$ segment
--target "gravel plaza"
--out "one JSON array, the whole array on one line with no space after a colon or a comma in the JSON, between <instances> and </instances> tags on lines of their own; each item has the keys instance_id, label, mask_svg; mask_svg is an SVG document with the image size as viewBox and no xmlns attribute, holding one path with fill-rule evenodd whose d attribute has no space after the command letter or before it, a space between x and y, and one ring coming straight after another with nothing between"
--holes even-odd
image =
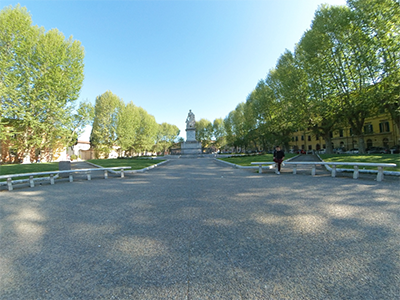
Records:
<instances>
[{"instance_id":1,"label":"gravel plaza","mask_svg":"<svg viewBox=\"0 0 400 300\"><path fill-rule=\"evenodd\" d=\"M293 175L289 170L278 176L270 172L259 174L247 169L236 169L207 158L172 159L166 164L145 173L127 174L125 178L83 180L18 188L11 192L0 190L0 300L29 299L389 299L400 299L400 192L399 177L387 178L379 183L367 176L355 180L346 176L331 178L328 173L312 177L308 173Z\"/></svg>"}]
</instances>

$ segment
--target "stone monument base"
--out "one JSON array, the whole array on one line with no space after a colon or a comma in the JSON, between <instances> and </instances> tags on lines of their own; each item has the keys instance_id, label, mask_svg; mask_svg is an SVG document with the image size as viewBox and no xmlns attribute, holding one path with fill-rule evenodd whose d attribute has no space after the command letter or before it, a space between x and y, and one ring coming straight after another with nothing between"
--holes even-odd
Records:
<instances>
[{"instance_id":1,"label":"stone monument base","mask_svg":"<svg viewBox=\"0 0 400 300\"><path fill-rule=\"evenodd\" d=\"M200 142L194 141L187 141L182 143L181 144L181 154L184 155L198 155L202 154L202 147Z\"/></svg>"}]
</instances>

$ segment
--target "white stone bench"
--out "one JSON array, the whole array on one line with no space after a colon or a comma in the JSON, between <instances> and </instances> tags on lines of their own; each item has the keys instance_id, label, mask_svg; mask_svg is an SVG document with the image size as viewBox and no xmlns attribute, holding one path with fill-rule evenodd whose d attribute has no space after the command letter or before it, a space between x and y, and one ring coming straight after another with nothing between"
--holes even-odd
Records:
<instances>
[{"instance_id":1,"label":"white stone bench","mask_svg":"<svg viewBox=\"0 0 400 300\"><path fill-rule=\"evenodd\" d=\"M275 165L277 163L273 162L251 162L251 165L258 165L259 167L259 171L260 175L262 173L262 169L263 165L269 165L269 169L272 169Z\"/></svg>"},{"instance_id":2,"label":"white stone bench","mask_svg":"<svg viewBox=\"0 0 400 300\"><path fill-rule=\"evenodd\" d=\"M64 174L68 174L70 182L73 182L73 173L86 173L87 180L91 180L91 171L104 171L104 178L107 179L108 177L108 172L114 170L120 170L121 174L121 178L124 178L124 169L129 169L132 167L110 167L108 168L100 168L82 169L72 170L52 171L29 173L12 174L4 175L0 175L0 179L6 179L7 181L8 190L11 191L13 190L13 183L21 182L21 180L16 181L12 178L24 177L28 177L30 178L22 181L29 181L30 187L34 187L34 181L38 179L43 179L42 177L36 178L39 176L49 175L50 185L55 183L54 179L55 175Z\"/></svg>"},{"instance_id":3,"label":"white stone bench","mask_svg":"<svg viewBox=\"0 0 400 300\"><path fill-rule=\"evenodd\" d=\"M383 167L396 167L397 165L393 163L375 163L353 162L305 162L285 161L282 166L286 166L293 165L293 174L297 174L297 165L308 165L312 166L311 175L315 177L316 171L316 165L327 165L331 167L331 176L334 177L336 176L336 166L338 165L353 166L354 170L353 174L353 178L356 179L359 177L359 167L362 166L377 167L378 170L376 180L381 182L383 179ZM251 164L259 165L260 174L262 171L262 165L268 164L269 165L276 164L273 162L252 162Z\"/></svg>"}]
</instances>

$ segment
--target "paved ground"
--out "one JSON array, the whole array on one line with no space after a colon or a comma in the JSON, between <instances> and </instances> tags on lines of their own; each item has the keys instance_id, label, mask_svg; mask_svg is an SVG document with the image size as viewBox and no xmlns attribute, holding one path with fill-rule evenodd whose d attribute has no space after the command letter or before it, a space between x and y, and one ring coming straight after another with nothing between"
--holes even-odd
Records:
<instances>
[{"instance_id":1,"label":"paved ground","mask_svg":"<svg viewBox=\"0 0 400 300\"><path fill-rule=\"evenodd\" d=\"M71 168L72 170L81 169L96 168L93 165L88 163L84 161L74 161L72 162L71 163Z\"/></svg>"},{"instance_id":2,"label":"paved ground","mask_svg":"<svg viewBox=\"0 0 400 300\"><path fill-rule=\"evenodd\" d=\"M328 176L293 175L288 171L279 176L272 173L257 174L251 170L235 169L210 159L176 159L149 172L129 175L125 178L96 179L91 181L81 180L39 186L0 192L0 299L275 299L400 299L400 193L398 180L389 180L378 183L373 180L354 180L343 177L332 178Z\"/></svg>"}]
</instances>

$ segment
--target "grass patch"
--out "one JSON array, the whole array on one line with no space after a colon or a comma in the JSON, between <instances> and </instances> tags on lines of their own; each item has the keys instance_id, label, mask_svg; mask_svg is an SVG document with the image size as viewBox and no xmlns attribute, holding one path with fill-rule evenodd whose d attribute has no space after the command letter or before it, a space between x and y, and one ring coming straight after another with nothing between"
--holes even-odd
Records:
<instances>
[{"instance_id":1,"label":"grass patch","mask_svg":"<svg viewBox=\"0 0 400 300\"><path fill-rule=\"evenodd\" d=\"M273 162L273 154L261 154L261 155L241 156L235 156L227 158L218 158L221 160L232 163L237 165L246 166L251 166L251 162ZM285 155L285 160L293 157L297 155L298 154L294 154L288 153L286 154Z\"/></svg>"},{"instance_id":2,"label":"grass patch","mask_svg":"<svg viewBox=\"0 0 400 300\"><path fill-rule=\"evenodd\" d=\"M400 171L400 155L380 154L372 154L366 155L360 154L346 155L340 154L342 155L328 154L320 154L320 156L324 161L329 162L354 162L377 163L393 163L397 164L397 167L391 168L386 168L386 170L391 171ZM351 166L337 166L337 168L351 168ZM367 169L371 169L376 170L376 167L364 167Z\"/></svg>"},{"instance_id":3,"label":"grass patch","mask_svg":"<svg viewBox=\"0 0 400 300\"><path fill-rule=\"evenodd\" d=\"M22 164L12 164L0 165L0 175L20 174L25 173L47 172L50 171L58 171L59 167L58 162L52 162L50 163L44 163ZM15 179L24 179L28 178L28 176L26 177L19 177ZM49 175L44 175L42 176L36 176L39 177L45 177ZM0 181L6 181L6 179L1 179Z\"/></svg>"},{"instance_id":4,"label":"grass patch","mask_svg":"<svg viewBox=\"0 0 400 300\"><path fill-rule=\"evenodd\" d=\"M31 173L40 172L55 171L59 170L59 167L58 162L53 162L49 163L44 163L22 164L10 164L0 165L0 175L18 174L23 173Z\"/></svg>"},{"instance_id":5,"label":"grass patch","mask_svg":"<svg viewBox=\"0 0 400 300\"><path fill-rule=\"evenodd\" d=\"M150 159L132 158L129 158L125 159L96 159L88 160L88 162L98 165L102 167L116 167L129 166L132 168L128 170L139 170L159 163L165 160L160 159Z\"/></svg>"}]
</instances>

